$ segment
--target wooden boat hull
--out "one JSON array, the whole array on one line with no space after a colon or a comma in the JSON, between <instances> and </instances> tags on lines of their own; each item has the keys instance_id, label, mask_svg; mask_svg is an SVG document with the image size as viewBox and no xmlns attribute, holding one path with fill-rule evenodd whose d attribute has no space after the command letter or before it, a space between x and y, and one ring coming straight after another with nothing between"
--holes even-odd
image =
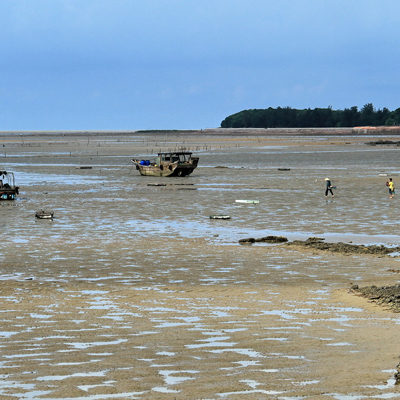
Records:
<instances>
[{"instance_id":1,"label":"wooden boat hull","mask_svg":"<svg viewBox=\"0 0 400 400\"><path fill-rule=\"evenodd\" d=\"M168 177L182 177L190 175L198 165L199 157L192 157L190 152L172 152L170 153L159 153L154 162L150 162L149 160L143 160L133 159L132 161L141 175L145 176Z\"/></svg>"},{"instance_id":2,"label":"wooden boat hull","mask_svg":"<svg viewBox=\"0 0 400 400\"><path fill-rule=\"evenodd\" d=\"M146 176L166 177L170 177L176 176L181 177L190 175L196 167L190 166L175 165L171 164L167 166L160 165L162 166L154 166L150 165L150 166L137 165L137 169L141 175Z\"/></svg>"}]
</instances>

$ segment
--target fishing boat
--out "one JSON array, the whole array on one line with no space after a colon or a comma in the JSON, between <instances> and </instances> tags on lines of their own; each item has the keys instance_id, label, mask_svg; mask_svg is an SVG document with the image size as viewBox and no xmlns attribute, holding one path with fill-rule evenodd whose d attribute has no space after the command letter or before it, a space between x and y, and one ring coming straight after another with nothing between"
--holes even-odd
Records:
<instances>
[{"instance_id":1,"label":"fishing boat","mask_svg":"<svg viewBox=\"0 0 400 400\"><path fill-rule=\"evenodd\" d=\"M52 211L46 211L42 210L35 213L35 217L38 219L50 219L52 220L54 216L54 212Z\"/></svg>"},{"instance_id":2,"label":"fishing boat","mask_svg":"<svg viewBox=\"0 0 400 400\"><path fill-rule=\"evenodd\" d=\"M190 175L197 166L199 159L198 157L192 157L192 152L185 152L172 152L158 153L158 154L154 161L146 160L132 159L132 161L141 175L147 176L168 177L178 176L179 177Z\"/></svg>"},{"instance_id":3,"label":"fishing boat","mask_svg":"<svg viewBox=\"0 0 400 400\"><path fill-rule=\"evenodd\" d=\"M14 172L0 171L0 200L15 200L17 195L19 194L19 189L20 188L15 185L15 181Z\"/></svg>"}]
</instances>

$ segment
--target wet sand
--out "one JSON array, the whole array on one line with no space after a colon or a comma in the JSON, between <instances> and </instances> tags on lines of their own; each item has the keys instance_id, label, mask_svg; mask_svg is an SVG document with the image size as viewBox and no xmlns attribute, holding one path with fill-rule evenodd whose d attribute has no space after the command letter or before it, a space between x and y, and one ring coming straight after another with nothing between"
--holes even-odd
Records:
<instances>
[{"instance_id":1,"label":"wet sand","mask_svg":"<svg viewBox=\"0 0 400 400\"><path fill-rule=\"evenodd\" d=\"M390 256L339 254L273 244L238 245L241 238L283 235L292 240L317 236L344 243L399 245L398 197L389 200L385 182L389 176L400 185L397 146L365 146L372 136L282 134L249 131L233 135L227 132L213 136L210 132L166 133L108 133L0 135L0 169L14 171L21 192L16 202L0 202L2 234L1 256L0 399L246 399L338 399L399 398L400 392L393 378L400 356L398 315L349 292L350 285L393 285L399 283L399 258ZM142 178L129 162L134 155L148 160L152 153L187 148L200 157L199 167L187 178ZM334 199L324 197L324 178L331 177L336 187ZM34 213L42 208L56 213L53 221L35 220ZM229 214L231 220L210 220L210 214ZM237 199L259 199L259 204L236 204ZM167 186L147 186L161 181Z\"/></svg>"}]
</instances>

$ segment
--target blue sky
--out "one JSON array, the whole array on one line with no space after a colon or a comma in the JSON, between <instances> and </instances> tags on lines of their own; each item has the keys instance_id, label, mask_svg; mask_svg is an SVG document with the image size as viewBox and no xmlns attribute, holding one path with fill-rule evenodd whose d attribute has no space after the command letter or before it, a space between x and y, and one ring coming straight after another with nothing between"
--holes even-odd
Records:
<instances>
[{"instance_id":1,"label":"blue sky","mask_svg":"<svg viewBox=\"0 0 400 400\"><path fill-rule=\"evenodd\" d=\"M391 111L400 107L399 39L400 35L400 0L87 0L0 0L0 130L119 130L142 129L196 129L218 127L226 116L245 109L276 107L310 108L331 106L336 109L373 103L376 108L388 107Z\"/></svg>"}]
</instances>

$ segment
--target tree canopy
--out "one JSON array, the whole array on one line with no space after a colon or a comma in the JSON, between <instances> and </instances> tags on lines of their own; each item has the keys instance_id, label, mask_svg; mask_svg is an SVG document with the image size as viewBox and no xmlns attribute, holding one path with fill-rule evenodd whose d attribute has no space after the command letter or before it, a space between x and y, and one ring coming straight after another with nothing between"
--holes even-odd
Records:
<instances>
[{"instance_id":1,"label":"tree canopy","mask_svg":"<svg viewBox=\"0 0 400 400\"><path fill-rule=\"evenodd\" d=\"M400 107L394 111L390 111L386 108L376 110L372 103L367 103L360 110L355 106L341 110L333 110L332 107L325 108L305 109L296 109L289 107L282 107L263 109L256 109L244 110L226 117L221 123L221 128L312 128L335 127L377 126L400 125Z\"/></svg>"}]
</instances>

